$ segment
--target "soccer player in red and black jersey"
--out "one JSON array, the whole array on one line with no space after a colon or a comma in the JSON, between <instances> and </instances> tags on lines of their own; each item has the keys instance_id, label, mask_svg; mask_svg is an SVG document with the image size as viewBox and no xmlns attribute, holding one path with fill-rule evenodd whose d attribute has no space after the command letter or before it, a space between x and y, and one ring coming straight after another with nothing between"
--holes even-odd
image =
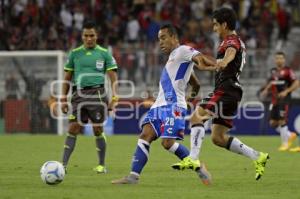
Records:
<instances>
[{"instance_id":1,"label":"soccer player in red and black jersey","mask_svg":"<svg viewBox=\"0 0 300 199\"><path fill-rule=\"evenodd\" d=\"M299 82L296 77L292 69L286 66L285 54L282 52L278 52L275 54L276 72L272 76L269 83L262 92L262 95L267 95L268 91L270 91L272 95L272 99L270 107L271 114L270 115L270 126L276 129L276 131L280 133L281 139L281 145L278 150L281 151L286 151L291 147L292 143L297 137L296 133L289 131L287 124L289 102L291 98L291 93L298 88Z\"/></svg>"},{"instance_id":2,"label":"soccer player in red and black jersey","mask_svg":"<svg viewBox=\"0 0 300 199\"><path fill-rule=\"evenodd\" d=\"M219 36L223 40L219 46L217 57L217 71L215 77L215 88L213 92L205 98L203 100L193 113L190 120L192 126L191 131L192 142L191 145L190 155L199 155L201 144L204 137L205 131L203 124L208 118L213 118L213 122L211 136L213 143L218 146L225 148L230 151L248 157L254 161L256 173L255 178L257 181L263 175L269 154L257 151L243 143L238 139L227 134L227 133L232 127L232 120L238 107L239 102L241 101L243 91L239 82L239 78L245 63L245 46L235 31L236 19L236 15L232 9L222 7L213 13L213 29ZM184 167L188 168L189 164ZM176 164L184 164L180 162Z\"/></svg>"}]
</instances>

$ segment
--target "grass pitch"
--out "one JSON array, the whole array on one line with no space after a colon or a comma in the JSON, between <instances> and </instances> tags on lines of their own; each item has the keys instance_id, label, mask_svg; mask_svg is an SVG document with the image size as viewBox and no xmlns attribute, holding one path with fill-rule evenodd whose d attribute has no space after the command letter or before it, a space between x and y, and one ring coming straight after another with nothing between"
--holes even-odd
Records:
<instances>
[{"instance_id":1,"label":"grass pitch","mask_svg":"<svg viewBox=\"0 0 300 199\"><path fill-rule=\"evenodd\" d=\"M196 198L219 199L280 199L284 198L293 199L300 199L300 153L276 152L280 141L280 137L239 137L242 141L259 150L269 152L271 157L267 165L265 174L260 181L254 181L254 167L252 162L246 158L226 151L213 145L208 136L204 142L201 159L205 162L213 177L213 185L209 187L204 186L199 180L195 173L189 170L183 171L176 171L171 169L170 165L178 161L176 157L163 149L160 145L160 139L153 143L150 150L150 158L141 176L140 185L111 185L110 181L128 174L130 167L132 155L136 146L137 136L114 136L108 137L107 167L109 172L105 174L95 174L92 169L97 163L94 138L80 136L69 164L68 173L62 183L54 186L46 185L41 181L39 173L40 168L45 161L61 159L64 137L53 136L12 135L14 136L0 136L0 199L90 199L94 198L101 199L143 199L154 198L163 199L167 198L182 199ZM189 137L185 138L184 144L189 146Z\"/></svg>"}]
</instances>

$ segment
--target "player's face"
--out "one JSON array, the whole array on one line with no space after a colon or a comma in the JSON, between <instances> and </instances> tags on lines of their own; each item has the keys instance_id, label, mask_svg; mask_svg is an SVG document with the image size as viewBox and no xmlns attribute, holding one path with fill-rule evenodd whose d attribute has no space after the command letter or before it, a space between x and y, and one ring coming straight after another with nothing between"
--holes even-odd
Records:
<instances>
[{"instance_id":1,"label":"player's face","mask_svg":"<svg viewBox=\"0 0 300 199\"><path fill-rule=\"evenodd\" d=\"M97 34L95 29L93 28L89 29L83 29L82 36L82 40L85 48L94 48L96 46L97 38Z\"/></svg>"},{"instance_id":2,"label":"player's face","mask_svg":"<svg viewBox=\"0 0 300 199\"><path fill-rule=\"evenodd\" d=\"M283 55L277 54L279 55L275 55L275 62L278 67L283 67L285 64L285 56Z\"/></svg>"},{"instance_id":3,"label":"player's face","mask_svg":"<svg viewBox=\"0 0 300 199\"><path fill-rule=\"evenodd\" d=\"M213 31L215 32L220 36L218 37L222 37L223 33L224 33L225 27L226 26L225 23L221 24L219 22L218 23L216 19L213 19Z\"/></svg>"},{"instance_id":4,"label":"player's face","mask_svg":"<svg viewBox=\"0 0 300 199\"><path fill-rule=\"evenodd\" d=\"M176 42L177 40L175 35L170 35L168 29L161 29L158 34L159 44L160 48L164 53L169 54L176 46Z\"/></svg>"}]
</instances>

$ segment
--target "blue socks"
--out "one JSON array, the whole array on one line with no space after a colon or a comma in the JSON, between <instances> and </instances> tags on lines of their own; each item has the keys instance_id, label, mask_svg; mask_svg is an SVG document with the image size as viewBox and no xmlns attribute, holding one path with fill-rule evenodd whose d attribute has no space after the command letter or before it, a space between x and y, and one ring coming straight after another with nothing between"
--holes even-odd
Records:
<instances>
[{"instance_id":1,"label":"blue socks","mask_svg":"<svg viewBox=\"0 0 300 199\"><path fill-rule=\"evenodd\" d=\"M134 155L132 161L132 163L131 172L129 173L139 176L142 171L148 160L149 154L150 144L146 141L142 139L138 139L137 147ZM169 151L177 156L181 160L188 156L189 156L189 151L185 146L180 144L176 142L173 145L169 150Z\"/></svg>"},{"instance_id":2,"label":"blue socks","mask_svg":"<svg viewBox=\"0 0 300 199\"><path fill-rule=\"evenodd\" d=\"M148 160L149 154L150 145L147 141L140 139L138 139L138 142L136 150L132 160L132 164L131 173L134 174L139 175L144 167Z\"/></svg>"},{"instance_id":3,"label":"blue socks","mask_svg":"<svg viewBox=\"0 0 300 199\"><path fill-rule=\"evenodd\" d=\"M182 160L183 159L188 156L189 156L189 151L185 146L180 144L176 142L175 142L169 150L169 152L174 153L178 158Z\"/></svg>"}]
</instances>

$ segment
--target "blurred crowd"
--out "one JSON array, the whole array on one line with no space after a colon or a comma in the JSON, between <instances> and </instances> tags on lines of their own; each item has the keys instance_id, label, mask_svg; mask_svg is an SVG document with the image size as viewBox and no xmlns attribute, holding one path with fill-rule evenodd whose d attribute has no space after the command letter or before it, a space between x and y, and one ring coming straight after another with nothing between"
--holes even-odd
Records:
<instances>
[{"instance_id":1,"label":"blurred crowd","mask_svg":"<svg viewBox=\"0 0 300 199\"><path fill-rule=\"evenodd\" d=\"M171 23L180 29L180 35L181 43L188 44L204 53L214 55L218 42L218 38L212 31L212 24L211 17L213 10L223 6L231 7L236 11L239 21L237 27L240 35L245 42L248 50L248 68L254 68L258 65L260 70L262 64L255 64L259 62L259 57L265 62L266 54L255 57L251 50L262 49L266 52L271 48L274 41L286 41L291 27L300 24L300 0L294 0L0 0L0 50L62 50L67 51L81 45L81 31L84 21L92 19L97 23L99 44L110 49L118 64L120 69L118 70L120 79L130 79L137 85L153 86L157 84L164 61L156 43L158 30L162 23ZM45 120L50 117L48 112L42 113L36 111L48 110L46 103L39 100L41 88L44 84L32 77L26 77L19 68L19 73L26 84L26 93L33 93L34 95L22 96L18 82L14 74L8 75L5 83L6 99L19 99L24 97L30 100L32 108L31 112L33 120L41 126L52 123ZM260 74L261 73L250 73L249 77ZM40 115L39 119L33 115Z\"/></svg>"},{"instance_id":2,"label":"blurred crowd","mask_svg":"<svg viewBox=\"0 0 300 199\"><path fill-rule=\"evenodd\" d=\"M133 46L137 48L150 46L155 42L160 23L170 22L182 30L181 38L182 42L192 44L198 49L206 51L213 49L213 40L211 32L211 22L210 17L214 9L223 6L232 7L238 14L240 23L239 30L244 38L252 48L267 48L269 43L274 26L277 26L280 31L278 37L285 40L292 23L299 23L299 9L300 4L298 0L1 0L0 19L0 49L19 50L35 50L39 49L56 50L58 49L67 50L80 44L80 33L84 20L89 19L95 20L99 28L99 34L100 42L105 46L111 45L125 48L129 44L136 44Z\"/></svg>"},{"instance_id":3,"label":"blurred crowd","mask_svg":"<svg viewBox=\"0 0 300 199\"><path fill-rule=\"evenodd\" d=\"M248 49L270 49L271 39L275 28L278 32L277 38L282 41L286 40L291 26L300 22L299 16L300 4L298 0L1 0L0 19L0 50L62 50L66 51L81 44L81 31L84 21L91 19L97 23L99 31L99 43L105 47L109 47L118 63L123 63L119 76L136 81L136 77L147 81L146 73L156 74L159 69L160 57L158 48L156 44L157 34L161 23L172 23L181 30L180 37L182 43L190 45L204 53L214 54L219 39L212 32L212 22L210 17L214 9L223 6L234 8L239 17L238 30Z\"/></svg>"}]
</instances>

